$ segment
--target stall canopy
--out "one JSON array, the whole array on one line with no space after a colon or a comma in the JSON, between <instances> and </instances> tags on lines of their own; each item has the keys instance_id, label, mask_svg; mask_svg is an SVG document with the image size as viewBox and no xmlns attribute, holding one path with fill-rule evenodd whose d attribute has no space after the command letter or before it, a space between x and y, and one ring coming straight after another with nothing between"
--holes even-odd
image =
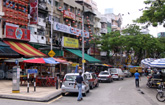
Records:
<instances>
[{"instance_id":1,"label":"stall canopy","mask_svg":"<svg viewBox=\"0 0 165 105\"><path fill-rule=\"evenodd\" d=\"M19 57L21 55L19 54L10 48L10 46L6 44L1 41L0 42L0 56L3 57Z\"/></svg>"},{"instance_id":2,"label":"stall canopy","mask_svg":"<svg viewBox=\"0 0 165 105\"><path fill-rule=\"evenodd\" d=\"M68 61L60 59L61 58L52 58L58 62L63 63L68 63Z\"/></svg>"},{"instance_id":3,"label":"stall canopy","mask_svg":"<svg viewBox=\"0 0 165 105\"><path fill-rule=\"evenodd\" d=\"M165 58L159 58L161 59L157 59L152 62L151 62L148 64L152 67L161 68L165 68Z\"/></svg>"},{"instance_id":4,"label":"stall canopy","mask_svg":"<svg viewBox=\"0 0 165 105\"><path fill-rule=\"evenodd\" d=\"M84 59L86 60L90 63L100 63L101 61L85 53L84 54ZM65 49L68 51L80 57L82 57L82 51L74 49Z\"/></svg>"},{"instance_id":5,"label":"stall canopy","mask_svg":"<svg viewBox=\"0 0 165 105\"><path fill-rule=\"evenodd\" d=\"M4 41L5 43L9 45L11 49L12 49L18 53L25 56L26 57L44 57L48 56L46 55L33 47L27 43L20 42L10 41Z\"/></svg>"},{"instance_id":6,"label":"stall canopy","mask_svg":"<svg viewBox=\"0 0 165 105\"><path fill-rule=\"evenodd\" d=\"M61 62L58 62L52 58L35 58L33 59L25 60L22 62L27 63L36 63L47 64L45 63L50 64L59 64Z\"/></svg>"}]
</instances>

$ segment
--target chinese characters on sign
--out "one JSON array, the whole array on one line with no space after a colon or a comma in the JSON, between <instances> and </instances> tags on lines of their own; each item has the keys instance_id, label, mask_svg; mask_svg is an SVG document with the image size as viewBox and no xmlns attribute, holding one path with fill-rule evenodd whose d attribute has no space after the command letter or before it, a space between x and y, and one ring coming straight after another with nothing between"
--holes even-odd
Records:
<instances>
[{"instance_id":1,"label":"chinese characters on sign","mask_svg":"<svg viewBox=\"0 0 165 105\"><path fill-rule=\"evenodd\" d=\"M5 29L6 37L7 38L16 39L21 40L30 41L30 30L25 29L17 27L10 26L6 25L6 31Z\"/></svg>"},{"instance_id":2,"label":"chinese characters on sign","mask_svg":"<svg viewBox=\"0 0 165 105\"><path fill-rule=\"evenodd\" d=\"M30 17L31 15L30 20L30 24L37 24L38 22L38 0L30 0Z\"/></svg>"}]
</instances>

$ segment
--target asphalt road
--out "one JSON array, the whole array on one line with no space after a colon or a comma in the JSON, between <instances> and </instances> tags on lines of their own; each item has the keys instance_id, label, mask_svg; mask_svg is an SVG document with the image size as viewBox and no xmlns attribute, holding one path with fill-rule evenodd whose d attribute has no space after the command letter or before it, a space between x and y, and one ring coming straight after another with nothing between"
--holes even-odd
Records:
<instances>
[{"instance_id":1,"label":"asphalt road","mask_svg":"<svg viewBox=\"0 0 165 105\"><path fill-rule=\"evenodd\" d=\"M165 102L158 102L155 97L156 93L156 89L150 89L146 87L146 77L143 77L140 82L140 88L136 88L134 84L134 78L132 77L130 78L125 78L124 80L116 81L112 82L114 83L100 83L99 87L92 90L88 93L86 97L84 97L83 101L77 101L77 94L68 94L65 96L61 96L48 102L38 102L24 101L18 100L4 99L0 99L0 105L42 105L46 104L51 105L165 105Z\"/></svg>"}]
</instances>

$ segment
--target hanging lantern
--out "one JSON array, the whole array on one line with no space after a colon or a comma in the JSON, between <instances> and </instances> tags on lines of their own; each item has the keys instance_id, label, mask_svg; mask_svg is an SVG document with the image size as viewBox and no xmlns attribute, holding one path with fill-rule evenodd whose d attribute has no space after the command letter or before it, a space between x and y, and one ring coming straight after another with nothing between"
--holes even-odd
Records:
<instances>
[{"instance_id":1,"label":"hanging lantern","mask_svg":"<svg viewBox=\"0 0 165 105\"><path fill-rule=\"evenodd\" d=\"M17 7L15 4L14 8L16 9Z\"/></svg>"},{"instance_id":2,"label":"hanging lantern","mask_svg":"<svg viewBox=\"0 0 165 105\"><path fill-rule=\"evenodd\" d=\"M86 18L88 19L88 15Z\"/></svg>"},{"instance_id":3,"label":"hanging lantern","mask_svg":"<svg viewBox=\"0 0 165 105\"><path fill-rule=\"evenodd\" d=\"M93 37L93 35L89 35L92 37Z\"/></svg>"},{"instance_id":4,"label":"hanging lantern","mask_svg":"<svg viewBox=\"0 0 165 105\"><path fill-rule=\"evenodd\" d=\"M76 35L76 37L79 37L79 35Z\"/></svg>"},{"instance_id":5,"label":"hanging lantern","mask_svg":"<svg viewBox=\"0 0 165 105\"><path fill-rule=\"evenodd\" d=\"M78 39L81 41L83 39Z\"/></svg>"},{"instance_id":6,"label":"hanging lantern","mask_svg":"<svg viewBox=\"0 0 165 105\"><path fill-rule=\"evenodd\" d=\"M92 34L92 32L89 33Z\"/></svg>"},{"instance_id":7,"label":"hanging lantern","mask_svg":"<svg viewBox=\"0 0 165 105\"><path fill-rule=\"evenodd\" d=\"M89 42L91 41L90 39Z\"/></svg>"},{"instance_id":8,"label":"hanging lantern","mask_svg":"<svg viewBox=\"0 0 165 105\"><path fill-rule=\"evenodd\" d=\"M80 13L77 14L80 15Z\"/></svg>"},{"instance_id":9,"label":"hanging lantern","mask_svg":"<svg viewBox=\"0 0 165 105\"><path fill-rule=\"evenodd\" d=\"M78 35L81 36L81 34Z\"/></svg>"},{"instance_id":10,"label":"hanging lantern","mask_svg":"<svg viewBox=\"0 0 165 105\"><path fill-rule=\"evenodd\" d=\"M76 34L76 32L73 33Z\"/></svg>"},{"instance_id":11,"label":"hanging lantern","mask_svg":"<svg viewBox=\"0 0 165 105\"><path fill-rule=\"evenodd\" d=\"M9 11L9 9L6 9L6 11Z\"/></svg>"},{"instance_id":12,"label":"hanging lantern","mask_svg":"<svg viewBox=\"0 0 165 105\"><path fill-rule=\"evenodd\" d=\"M66 17L66 15L62 15L65 17Z\"/></svg>"},{"instance_id":13,"label":"hanging lantern","mask_svg":"<svg viewBox=\"0 0 165 105\"><path fill-rule=\"evenodd\" d=\"M79 32L79 30L76 31Z\"/></svg>"},{"instance_id":14,"label":"hanging lantern","mask_svg":"<svg viewBox=\"0 0 165 105\"><path fill-rule=\"evenodd\" d=\"M91 39L94 40L94 38Z\"/></svg>"},{"instance_id":15,"label":"hanging lantern","mask_svg":"<svg viewBox=\"0 0 165 105\"><path fill-rule=\"evenodd\" d=\"M14 10L11 9L8 11L12 12Z\"/></svg>"},{"instance_id":16,"label":"hanging lantern","mask_svg":"<svg viewBox=\"0 0 165 105\"><path fill-rule=\"evenodd\" d=\"M22 7L22 10L24 10L24 7Z\"/></svg>"},{"instance_id":17,"label":"hanging lantern","mask_svg":"<svg viewBox=\"0 0 165 105\"><path fill-rule=\"evenodd\" d=\"M67 25L70 26L70 24Z\"/></svg>"},{"instance_id":18,"label":"hanging lantern","mask_svg":"<svg viewBox=\"0 0 165 105\"><path fill-rule=\"evenodd\" d=\"M68 19L66 19L66 22L68 22Z\"/></svg>"},{"instance_id":19,"label":"hanging lantern","mask_svg":"<svg viewBox=\"0 0 165 105\"><path fill-rule=\"evenodd\" d=\"M63 13L63 11L60 12Z\"/></svg>"},{"instance_id":20,"label":"hanging lantern","mask_svg":"<svg viewBox=\"0 0 165 105\"><path fill-rule=\"evenodd\" d=\"M90 26L87 27L90 28Z\"/></svg>"},{"instance_id":21,"label":"hanging lantern","mask_svg":"<svg viewBox=\"0 0 165 105\"><path fill-rule=\"evenodd\" d=\"M87 34L84 35L87 36Z\"/></svg>"},{"instance_id":22,"label":"hanging lantern","mask_svg":"<svg viewBox=\"0 0 165 105\"><path fill-rule=\"evenodd\" d=\"M74 25L74 27L77 27L77 25Z\"/></svg>"},{"instance_id":23,"label":"hanging lantern","mask_svg":"<svg viewBox=\"0 0 165 105\"><path fill-rule=\"evenodd\" d=\"M10 4L11 8L13 5L14 4Z\"/></svg>"},{"instance_id":24,"label":"hanging lantern","mask_svg":"<svg viewBox=\"0 0 165 105\"><path fill-rule=\"evenodd\" d=\"M6 5L9 5L8 1L7 3L6 1Z\"/></svg>"},{"instance_id":25,"label":"hanging lantern","mask_svg":"<svg viewBox=\"0 0 165 105\"><path fill-rule=\"evenodd\" d=\"M20 9L21 9L20 5L19 8Z\"/></svg>"},{"instance_id":26,"label":"hanging lantern","mask_svg":"<svg viewBox=\"0 0 165 105\"><path fill-rule=\"evenodd\" d=\"M9 20L6 20L6 22L9 22Z\"/></svg>"},{"instance_id":27,"label":"hanging lantern","mask_svg":"<svg viewBox=\"0 0 165 105\"><path fill-rule=\"evenodd\" d=\"M81 18L78 19L81 20Z\"/></svg>"},{"instance_id":28,"label":"hanging lantern","mask_svg":"<svg viewBox=\"0 0 165 105\"><path fill-rule=\"evenodd\" d=\"M68 11L70 11L70 8L68 8Z\"/></svg>"},{"instance_id":29,"label":"hanging lantern","mask_svg":"<svg viewBox=\"0 0 165 105\"><path fill-rule=\"evenodd\" d=\"M91 23L86 23L89 25Z\"/></svg>"},{"instance_id":30,"label":"hanging lantern","mask_svg":"<svg viewBox=\"0 0 165 105\"><path fill-rule=\"evenodd\" d=\"M73 30L73 28L70 29Z\"/></svg>"},{"instance_id":31,"label":"hanging lantern","mask_svg":"<svg viewBox=\"0 0 165 105\"><path fill-rule=\"evenodd\" d=\"M86 41L83 42L86 43Z\"/></svg>"},{"instance_id":32,"label":"hanging lantern","mask_svg":"<svg viewBox=\"0 0 165 105\"><path fill-rule=\"evenodd\" d=\"M75 23L75 21L72 22Z\"/></svg>"},{"instance_id":33,"label":"hanging lantern","mask_svg":"<svg viewBox=\"0 0 165 105\"><path fill-rule=\"evenodd\" d=\"M83 31L86 32L86 30Z\"/></svg>"},{"instance_id":34,"label":"hanging lantern","mask_svg":"<svg viewBox=\"0 0 165 105\"><path fill-rule=\"evenodd\" d=\"M59 9L63 8L61 7L60 5Z\"/></svg>"},{"instance_id":35,"label":"hanging lantern","mask_svg":"<svg viewBox=\"0 0 165 105\"><path fill-rule=\"evenodd\" d=\"M82 21L79 22L82 23Z\"/></svg>"},{"instance_id":36,"label":"hanging lantern","mask_svg":"<svg viewBox=\"0 0 165 105\"><path fill-rule=\"evenodd\" d=\"M89 37L86 38L89 39Z\"/></svg>"},{"instance_id":37,"label":"hanging lantern","mask_svg":"<svg viewBox=\"0 0 165 105\"><path fill-rule=\"evenodd\" d=\"M91 31L91 29L88 30Z\"/></svg>"},{"instance_id":38,"label":"hanging lantern","mask_svg":"<svg viewBox=\"0 0 165 105\"><path fill-rule=\"evenodd\" d=\"M89 22L89 20L86 21Z\"/></svg>"},{"instance_id":39,"label":"hanging lantern","mask_svg":"<svg viewBox=\"0 0 165 105\"><path fill-rule=\"evenodd\" d=\"M27 12L28 12L27 8L26 11Z\"/></svg>"}]
</instances>

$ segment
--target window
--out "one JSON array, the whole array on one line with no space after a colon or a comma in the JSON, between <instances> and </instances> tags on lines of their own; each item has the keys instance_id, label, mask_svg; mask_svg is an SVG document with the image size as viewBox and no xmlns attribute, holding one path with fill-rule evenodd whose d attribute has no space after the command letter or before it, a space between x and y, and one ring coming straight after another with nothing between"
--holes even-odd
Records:
<instances>
[{"instance_id":1,"label":"window","mask_svg":"<svg viewBox=\"0 0 165 105\"><path fill-rule=\"evenodd\" d=\"M106 75L110 75L109 74L108 72L100 72L100 74Z\"/></svg>"},{"instance_id":2,"label":"window","mask_svg":"<svg viewBox=\"0 0 165 105\"><path fill-rule=\"evenodd\" d=\"M117 69L112 68L111 71L111 73L117 73Z\"/></svg>"},{"instance_id":3,"label":"window","mask_svg":"<svg viewBox=\"0 0 165 105\"><path fill-rule=\"evenodd\" d=\"M68 5L66 4L64 4L64 10L67 10L68 9Z\"/></svg>"},{"instance_id":4,"label":"window","mask_svg":"<svg viewBox=\"0 0 165 105\"><path fill-rule=\"evenodd\" d=\"M76 75L67 75L65 79L67 80L65 81L75 81L76 77Z\"/></svg>"},{"instance_id":5,"label":"window","mask_svg":"<svg viewBox=\"0 0 165 105\"><path fill-rule=\"evenodd\" d=\"M74 8L72 7L70 7L70 12L74 13Z\"/></svg>"},{"instance_id":6,"label":"window","mask_svg":"<svg viewBox=\"0 0 165 105\"><path fill-rule=\"evenodd\" d=\"M60 18L56 17L54 17L54 21L56 22L60 22Z\"/></svg>"},{"instance_id":7,"label":"window","mask_svg":"<svg viewBox=\"0 0 165 105\"><path fill-rule=\"evenodd\" d=\"M29 31L30 29L30 34L34 34L34 27L28 27Z\"/></svg>"}]
</instances>

